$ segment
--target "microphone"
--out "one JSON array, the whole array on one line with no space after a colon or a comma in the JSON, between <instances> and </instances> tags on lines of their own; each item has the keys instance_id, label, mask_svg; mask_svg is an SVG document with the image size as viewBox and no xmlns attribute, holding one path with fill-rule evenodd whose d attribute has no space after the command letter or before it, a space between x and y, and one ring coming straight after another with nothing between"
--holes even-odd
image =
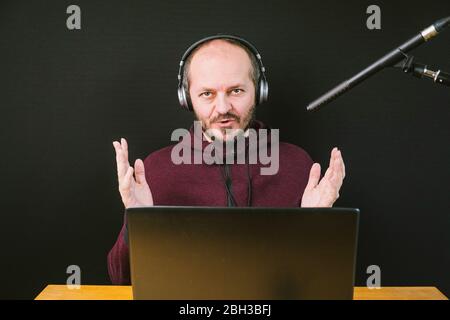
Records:
<instances>
[{"instance_id":1,"label":"microphone","mask_svg":"<svg viewBox=\"0 0 450 320\"><path fill-rule=\"evenodd\" d=\"M307 106L307 110L310 111L315 110L324 105L334 100L347 91L376 73L385 68L396 64L405 58L405 53L410 51L415 48L434 37L447 27L450 23L450 15L449 17L443 18L437 21L430 26L426 28L416 35L375 62L351 78L344 81L317 99L312 102Z\"/></svg>"}]
</instances>

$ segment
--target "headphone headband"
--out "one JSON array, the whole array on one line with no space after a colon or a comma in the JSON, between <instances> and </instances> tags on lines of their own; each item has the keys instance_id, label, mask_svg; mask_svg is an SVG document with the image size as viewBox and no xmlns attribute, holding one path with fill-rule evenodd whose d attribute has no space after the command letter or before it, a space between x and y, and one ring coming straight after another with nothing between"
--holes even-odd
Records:
<instances>
[{"instance_id":1,"label":"headphone headband","mask_svg":"<svg viewBox=\"0 0 450 320\"><path fill-rule=\"evenodd\" d=\"M258 62L259 67L260 71L260 76L256 85L256 101L258 105L266 101L268 96L268 83L266 79L265 72L265 68L263 64L261 56L256 48L251 43L244 39L233 35L220 35L215 35L206 37L198 41L193 44L187 49L183 55L179 64L178 79L178 96L180 104L183 108L192 111L192 106L187 89L183 84L183 78L185 62L193 51L199 46L204 43L216 39L229 39L234 40L240 43L250 50L256 58Z\"/></svg>"}]
</instances>

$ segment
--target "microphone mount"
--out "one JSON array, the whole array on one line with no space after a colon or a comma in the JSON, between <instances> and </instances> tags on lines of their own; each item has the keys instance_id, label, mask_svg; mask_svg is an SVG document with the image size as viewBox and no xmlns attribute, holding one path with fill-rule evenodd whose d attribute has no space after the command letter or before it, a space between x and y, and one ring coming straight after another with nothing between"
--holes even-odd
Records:
<instances>
[{"instance_id":1,"label":"microphone mount","mask_svg":"<svg viewBox=\"0 0 450 320\"><path fill-rule=\"evenodd\" d=\"M426 65L415 61L415 57L413 56L404 54L405 58L400 62L395 65L394 64L394 68L400 68L405 73L409 73L414 76L418 78L427 78L432 79L436 83L448 86L450 86L450 73L441 70L435 71L432 70Z\"/></svg>"}]
</instances>

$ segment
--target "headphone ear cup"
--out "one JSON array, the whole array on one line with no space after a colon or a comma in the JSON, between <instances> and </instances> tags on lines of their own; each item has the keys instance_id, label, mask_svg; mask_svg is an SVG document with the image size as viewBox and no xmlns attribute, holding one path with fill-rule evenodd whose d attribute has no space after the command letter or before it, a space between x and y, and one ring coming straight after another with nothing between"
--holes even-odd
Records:
<instances>
[{"instance_id":1,"label":"headphone ear cup","mask_svg":"<svg viewBox=\"0 0 450 320\"><path fill-rule=\"evenodd\" d=\"M182 108L189 111L191 110L184 86L179 86L178 89L178 96L179 102Z\"/></svg>"},{"instance_id":2,"label":"headphone ear cup","mask_svg":"<svg viewBox=\"0 0 450 320\"><path fill-rule=\"evenodd\" d=\"M267 101L268 99L268 83L266 79L264 78L260 80L260 81L258 93L258 104L261 104Z\"/></svg>"}]
</instances>

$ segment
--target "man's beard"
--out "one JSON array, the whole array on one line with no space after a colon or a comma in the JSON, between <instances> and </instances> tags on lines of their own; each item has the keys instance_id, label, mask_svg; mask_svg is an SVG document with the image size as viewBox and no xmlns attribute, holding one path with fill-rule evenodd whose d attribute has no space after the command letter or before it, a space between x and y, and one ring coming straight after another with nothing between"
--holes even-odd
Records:
<instances>
[{"instance_id":1,"label":"man's beard","mask_svg":"<svg viewBox=\"0 0 450 320\"><path fill-rule=\"evenodd\" d=\"M207 122L202 120L194 111L197 121L201 121L202 128L204 132L210 129L215 130L220 130L222 134L222 137L225 137L225 140L228 140L235 136L240 132L244 132L248 127L254 119L255 113L255 109L256 105L254 105L243 117L239 117L239 116L231 112L229 112L223 115L220 115ZM216 122L223 120L224 119L233 119L239 124L239 128L226 128L228 127L220 128L212 128L211 125Z\"/></svg>"}]
</instances>

